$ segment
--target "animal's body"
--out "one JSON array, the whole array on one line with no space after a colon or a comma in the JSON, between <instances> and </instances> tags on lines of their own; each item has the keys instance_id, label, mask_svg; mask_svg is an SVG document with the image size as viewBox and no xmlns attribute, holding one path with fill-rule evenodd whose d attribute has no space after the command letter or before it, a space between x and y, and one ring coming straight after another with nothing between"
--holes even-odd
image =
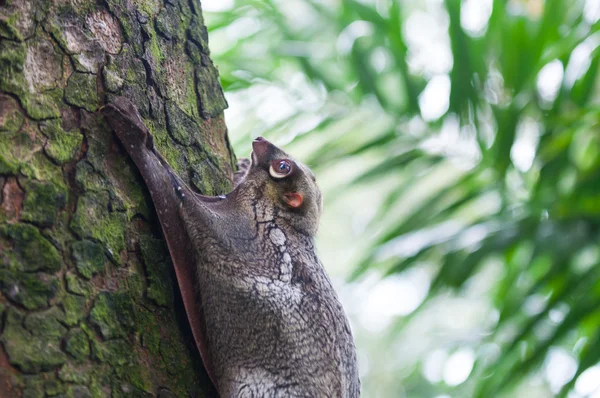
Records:
<instances>
[{"instance_id":1,"label":"animal's body","mask_svg":"<svg viewBox=\"0 0 600 398\"><path fill-rule=\"evenodd\" d=\"M313 243L321 211L321 194L309 169L264 139L258 138L253 144L252 160L241 161L241 169L235 176L235 189L223 197L202 196L188 189L153 146L152 138L132 104L124 98L118 98L104 109L104 114L139 169L152 196L173 260L189 320L199 349L208 372L221 396L226 397L358 397L360 388L355 348L348 321L331 283L315 251Z\"/></svg>"}]
</instances>

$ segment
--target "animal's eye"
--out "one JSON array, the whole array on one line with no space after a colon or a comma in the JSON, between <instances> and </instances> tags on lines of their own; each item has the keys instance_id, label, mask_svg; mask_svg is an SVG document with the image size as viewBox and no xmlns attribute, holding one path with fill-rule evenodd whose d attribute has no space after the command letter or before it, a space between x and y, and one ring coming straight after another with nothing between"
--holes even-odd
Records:
<instances>
[{"instance_id":1,"label":"animal's eye","mask_svg":"<svg viewBox=\"0 0 600 398\"><path fill-rule=\"evenodd\" d=\"M280 179L285 177L291 173L292 169L292 163L288 160L275 160L271 162L269 171L270 175L274 178Z\"/></svg>"},{"instance_id":2,"label":"animal's eye","mask_svg":"<svg viewBox=\"0 0 600 398\"><path fill-rule=\"evenodd\" d=\"M285 161L281 161L278 166L278 168L279 172L287 174L291 169L289 162Z\"/></svg>"}]
</instances>

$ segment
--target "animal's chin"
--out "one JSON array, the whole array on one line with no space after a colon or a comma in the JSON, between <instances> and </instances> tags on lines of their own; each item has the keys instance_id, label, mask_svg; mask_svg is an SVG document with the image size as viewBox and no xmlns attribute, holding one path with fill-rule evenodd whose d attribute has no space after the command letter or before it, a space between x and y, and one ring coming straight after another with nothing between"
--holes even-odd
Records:
<instances>
[{"instance_id":1,"label":"animal's chin","mask_svg":"<svg viewBox=\"0 0 600 398\"><path fill-rule=\"evenodd\" d=\"M256 151L252 151L251 155L252 167L254 167L258 166L259 162L258 158L255 152Z\"/></svg>"}]
</instances>

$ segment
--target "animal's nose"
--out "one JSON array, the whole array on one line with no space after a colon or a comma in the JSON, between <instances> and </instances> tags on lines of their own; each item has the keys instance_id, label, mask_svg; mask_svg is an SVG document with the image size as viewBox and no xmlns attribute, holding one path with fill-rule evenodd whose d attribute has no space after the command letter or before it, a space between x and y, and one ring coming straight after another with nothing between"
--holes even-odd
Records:
<instances>
[{"instance_id":1,"label":"animal's nose","mask_svg":"<svg viewBox=\"0 0 600 398\"><path fill-rule=\"evenodd\" d=\"M253 150L257 161L261 163L266 162L270 154L274 149L273 145L268 141L262 137L258 137L254 139L252 144Z\"/></svg>"}]
</instances>

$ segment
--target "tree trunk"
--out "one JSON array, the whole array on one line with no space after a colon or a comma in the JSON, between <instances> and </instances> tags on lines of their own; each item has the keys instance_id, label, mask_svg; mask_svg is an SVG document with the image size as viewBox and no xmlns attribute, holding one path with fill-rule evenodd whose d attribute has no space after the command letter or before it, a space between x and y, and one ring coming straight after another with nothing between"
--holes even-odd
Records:
<instances>
[{"instance_id":1,"label":"tree trunk","mask_svg":"<svg viewBox=\"0 0 600 398\"><path fill-rule=\"evenodd\" d=\"M203 396L210 393L210 385L191 337L158 220L148 193L134 165L97 110L115 95L128 96L138 107L160 151L179 174L204 194L217 194L229 190L233 156L228 142L222 112L226 106L216 70L208 56L207 35L198 0L0 0L0 367L0 396L174 396Z\"/></svg>"}]
</instances>

